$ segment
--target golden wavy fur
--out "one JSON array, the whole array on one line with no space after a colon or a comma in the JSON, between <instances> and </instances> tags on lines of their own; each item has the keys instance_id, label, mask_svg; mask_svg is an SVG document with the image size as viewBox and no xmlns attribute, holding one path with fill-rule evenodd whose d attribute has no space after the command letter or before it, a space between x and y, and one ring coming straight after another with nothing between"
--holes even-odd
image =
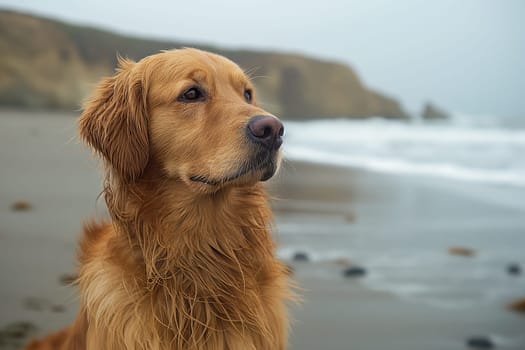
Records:
<instances>
[{"instance_id":1,"label":"golden wavy fur","mask_svg":"<svg viewBox=\"0 0 525 350\"><path fill-rule=\"evenodd\" d=\"M291 297L285 266L275 258L274 243L269 232L271 214L261 180L265 180L275 172L280 160L278 146L272 151L260 151L261 147L247 137L246 128L253 116L271 116L257 105L250 81L239 67L221 56L193 49L161 52L137 62L122 59L116 75L102 81L86 107L79 121L80 136L104 159L106 173L104 193L112 223L93 223L86 225L79 252L80 311L74 324L66 330L32 342L27 349L264 349L273 350L286 349L288 323L285 301Z\"/></svg>"}]
</instances>

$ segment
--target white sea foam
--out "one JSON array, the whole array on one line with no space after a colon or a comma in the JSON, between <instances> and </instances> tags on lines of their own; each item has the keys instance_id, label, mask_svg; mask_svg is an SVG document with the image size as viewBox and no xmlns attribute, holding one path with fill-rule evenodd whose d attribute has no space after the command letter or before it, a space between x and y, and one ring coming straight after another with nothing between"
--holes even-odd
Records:
<instances>
[{"instance_id":1,"label":"white sea foam","mask_svg":"<svg viewBox=\"0 0 525 350\"><path fill-rule=\"evenodd\" d=\"M352 121L339 119L305 122L286 122L287 129L285 155L289 159L308 161L368 169L373 171L403 174L425 175L472 181L521 186L525 185L525 129L507 129L495 126L487 127L477 127L470 125L408 123L375 119L366 121Z\"/></svg>"}]
</instances>

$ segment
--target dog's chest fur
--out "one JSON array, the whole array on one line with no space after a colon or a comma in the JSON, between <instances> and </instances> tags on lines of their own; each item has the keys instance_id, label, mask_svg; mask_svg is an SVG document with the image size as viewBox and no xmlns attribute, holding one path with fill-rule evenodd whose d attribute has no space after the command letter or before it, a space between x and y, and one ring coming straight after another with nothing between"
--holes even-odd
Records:
<instances>
[{"instance_id":1,"label":"dog's chest fur","mask_svg":"<svg viewBox=\"0 0 525 350\"><path fill-rule=\"evenodd\" d=\"M267 206L249 206L237 203L229 209L219 208L214 218L196 218L200 213L188 213L172 219L129 226L110 225L90 243L88 236L82 246L81 259L80 283L82 308L87 318L87 349L286 349L287 332L284 301L288 296L288 287L283 265L274 258L273 243L266 227ZM143 242L130 251L125 231L142 230L134 233L133 241ZM237 215L236 225L231 224L232 220L222 216Z\"/></svg>"}]
</instances>

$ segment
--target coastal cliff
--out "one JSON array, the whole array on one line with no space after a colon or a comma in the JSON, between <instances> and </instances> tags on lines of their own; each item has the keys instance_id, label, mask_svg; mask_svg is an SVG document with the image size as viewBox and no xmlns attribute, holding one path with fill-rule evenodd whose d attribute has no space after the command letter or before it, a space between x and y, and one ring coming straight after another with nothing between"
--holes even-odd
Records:
<instances>
[{"instance_id":1,"label":"coastal cliff","mask_svg":"<svg viewBox=\"0 0 525 350\"><path fill-rule=\"evenodd\" d=\"M379 116L388 118L407 119L408 115L396 100L369 89L362 83L357 75L349 66L336 62L325 61L294 54L258 51L232 50L180 41L154 40L126 36L90 27L85 27L7 10L0 10L0 105L40 109L77 109L99 79L103 76L111 75L116 65L117 54L136 60L162 50L188 46L212 51L230 58L253 75L262 106L283 118L300 120L337 117L360 118Z\"/></svg>"}]
</instances>

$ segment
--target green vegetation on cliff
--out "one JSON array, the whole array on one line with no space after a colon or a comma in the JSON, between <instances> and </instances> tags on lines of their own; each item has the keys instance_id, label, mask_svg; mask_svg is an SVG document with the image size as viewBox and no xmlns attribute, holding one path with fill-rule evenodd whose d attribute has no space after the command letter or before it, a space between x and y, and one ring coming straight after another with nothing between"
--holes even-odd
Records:
<instances>
[{"instance_id":1,"label":"green vegetation on cliff","mask_svg":"<svg viewBox=\"0 0 525 350\"><path fill-rule=\"evenodd\" d=\"M0 9L0 105L42 108L79 109L82 101L101 77L112 73L116 63L117 54L137 60L161 50L190 46L212 51L228 57L245 69L253 73L262 104L271 112L288 119L308 119L326 117L342 117L363 118L373 116L382 116L392 118L408 118L397 101L366 88L352 69L342 64L314 59L292 54L238 50L229 50L184 42L153 40L129 37L94 28L77 26L57 21Z\"/></svg>"}]
</instances>

